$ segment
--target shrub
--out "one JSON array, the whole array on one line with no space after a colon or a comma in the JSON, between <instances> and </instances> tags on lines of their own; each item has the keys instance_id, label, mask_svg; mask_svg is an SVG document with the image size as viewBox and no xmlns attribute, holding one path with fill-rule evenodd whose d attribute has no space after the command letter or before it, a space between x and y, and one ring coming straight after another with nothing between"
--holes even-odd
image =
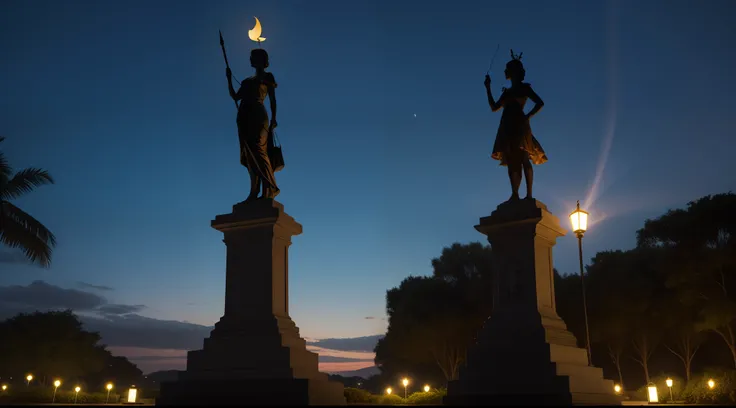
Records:
<instances>
[{"instance_id":1,"label":"shrub","mask_svg":"<svg viewBox=\"0 0 736 408\"><path fill-rule=\"evenodd\" d=\"M370 403L372 397L371 393L365 390L354 388L346 387L344 389L344 393L347 403Z\"/></svg>"},{"instance_id":2,"label":"shrub","mask_svg":"<svg viewBox=\"0 0 736 408\"><path fill-rule=\"evenodd\" d=\"M657 388L659 403L670 402L670 391L666 384L666 379L669 378L673 379L672 395L674 401L679 401L683 399L682 393L683 393L685 386L685 382L682 378L675 376L658 375L650 378L651 382L654 383ZM648 401L648 386L645 386L638 389L635 394L637 399L645 401Z\"/></svg>"},{"instance_id":3,"label":"shrub","mask_svg":"<svg viewBox=\"0 0 736 408\"><path fill-rule=\"evenodd\" d=\"M702 374L693 377L681 394L686 403L714 404L736 404L736 370L712 369L708 369ZM714 389L710 389L707 384L709 379L713 379L716 383Z\"/></svg>"},{"instance_id":4,"label":"shrub","mask_svg":"<svg viewBox=\"0 0 736 408\"><path fill-rule=\"evenodd\" d=\"M446 394L446 389L437 389L435 390L431 390L428 392L416 392L412 394L408 397L407 402L411 404L422 405L443 405L443 398Z\"/></svg>"},{"instance_id":5,"label":"shrub","mask_svg":"<svg viewBox=\"0 0 736 408\"><path fill-rule=\"evenodd\" d=\"M19 387L11 389L0 395L0 405L4 404L21 403L51 403L52 399L57 403L74 403L76 393L72 390L58 388L55 398L53 397L54 391L53 387ZM76 395L76 403L105 403L107 398L107 392L89 393L81 391ZM116 393L110 393L109 402L117 402L120 396Z\"/></svg>"},{"instance_id":6,"label":"shrub","mask_svg":"<svg viewBox=\"0 0 736 408\"><path fill-rule=\"evenodd\" d=\"M387 395L372 395L370 402L374 404L385 405L394 405L405 404L406 402L403 398L395 394Z\"/></svg>"}]
</instances>

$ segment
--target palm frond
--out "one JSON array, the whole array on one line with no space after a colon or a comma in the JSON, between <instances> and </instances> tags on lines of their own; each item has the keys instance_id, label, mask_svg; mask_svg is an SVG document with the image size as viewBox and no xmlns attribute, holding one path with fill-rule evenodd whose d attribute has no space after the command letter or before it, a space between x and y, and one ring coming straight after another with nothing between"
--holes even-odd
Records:
<instances>
[{"instance_id":1,"label":"palm frond","mask_svg":"<svg viewBox=\"0 0 736 408\"><path fill-rule=\"evenodd\" d=\"M13 171L8 162L3 152L0 150L0 186L12 176ZM0 143L6 139L0 135Z\"/></svg>"},{"instance_id":2,"label":"palm frond","mask_svg":"<svg viewBox=\"0 0 736 408\"><path fill-rule=\"evenodd\" d=\"M0 212L0 241L12 248L20 248L31 262L36 262L45 267L49 267L53 248L56 244L55 236L42 223L12 204L6 201L0 201L3 208Z\"/></svg>"},{"instance_id":3,"label":"palm frond","mask_svg":"<svg viewBox=\"0 0 736 408\"><path fill-rule=\"evenodd\" d=\"M18 171L0 190L0 199L9 200L17 198L32 191L36 187L48 184L53 184L54 181L50 174L45 170L34 168L28 168Z\"/></svg>"}]
</instances>

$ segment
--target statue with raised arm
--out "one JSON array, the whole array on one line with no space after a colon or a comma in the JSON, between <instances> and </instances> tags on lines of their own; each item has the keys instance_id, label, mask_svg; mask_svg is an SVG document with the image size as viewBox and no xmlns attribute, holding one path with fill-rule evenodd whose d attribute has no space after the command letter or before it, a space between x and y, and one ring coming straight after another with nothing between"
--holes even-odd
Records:
<instances>
[{"instance_id":1,"label":"statue with raised arm","mask_svg":"<svg viewBox=\"0 0 736 408\"><path fill-rule=\"evenodd\" d=\"M251 51L250 59L251 65L255 70L255 75L243 80L238 91L233 90L232 75L230 68L226 68L226 73L230 95L235 101L240 103L237 114L237 123L240 146L240 162L249 172L251 184L250 194L245 201L249 201L259 198L275 198L280 191L276 183L274 172L268 153L268 143L274 129L277 125L276 118L276 104L275 89L277 85L273 74L265 71L269 64L268 54L265 50L258 48ZM270 122L264 103L267 95L269 99L271 112ZM257 196L262 186L262 196Z\"/></svg>"},{"instance_id":2,"label":"statue with raised arm","mask_svg":"<svg viewBox=\"0 0 736 408\"><path fill-rule=\"evenodd\" d=\"M525 70L521 60L522 54L515 55L511 49L511 59L507 64L504 72L506 79L511 80L511 88L504 88L498 101L494 100L490 86L491 82L490 76L486 74L484 83L486 90L489 104L492 111L503 110L491 157L500 161L500 165L507 166L512 192L509 201L519 199L519 190L523 173L526 184L526 199L532 199L533 172L532 163L536 165L544 163L548 160L546 155L540 144L533 135L530 125L530 118L536 114L544 106L544 102L534 91L529 83L523 82L525 78ZM529 98L535 105L528 113L524 113L524 106Z\"/></svg>"}]
</instances>

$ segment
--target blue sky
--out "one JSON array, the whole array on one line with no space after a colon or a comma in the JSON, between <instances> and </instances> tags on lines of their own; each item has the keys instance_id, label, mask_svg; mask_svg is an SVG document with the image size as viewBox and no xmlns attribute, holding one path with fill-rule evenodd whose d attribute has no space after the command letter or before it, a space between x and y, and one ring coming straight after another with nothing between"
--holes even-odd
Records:
<instances>
[{"instance_id":1,"label":"blue sky","mask_svg":"<svg viewBox=\"0 0 736 408\"><path fill-rule=\"evenodd\" d=\"M510 195L506 171L488 158L500 117L487 107L482 81L497 43L501 46L492 71L494 94L499 95L509 48L523 52L528 81L547 104L531 124L550 161L536 168L535 195L567 224L566 216L579 198L595 220L585 239L586 259L603 249L631 248L642 221L701 196L736 188L736 168L731 157L736 128L731 99L736 90L736 56L727 50L736 38L736 3L727 0L696 3L684 1L451 2L283 1L270 2L128 1L4 2L0 16L0 133L8 138L2 147L15 167L38 166L50 170L58 182L16 202L56 232L59 243L49 271L15 263L0 263L0 286L22 285L41 280L58 287L82 289L77 282L110 287L103 295L109 303L140 306L138 316L211 325L222 315L226 252L219 233L208 222L248 195L247 172L239 165L234 106L228 96L217 30L223 30L233 71L238 79L250 75L248 30L259 16L278 87L278 134L284 147L286 168L277 175L286 211L304 226L304 234L295 238L291 250L290 288L292 317L308 338L349 338L379 334L385 330L384 292L407 276L431 273L430 260L450 243L482 240L473 226ZM555 265L563 272L576 272L576 242L570 233L555 247Z\"/></svg>"}]
</instances>

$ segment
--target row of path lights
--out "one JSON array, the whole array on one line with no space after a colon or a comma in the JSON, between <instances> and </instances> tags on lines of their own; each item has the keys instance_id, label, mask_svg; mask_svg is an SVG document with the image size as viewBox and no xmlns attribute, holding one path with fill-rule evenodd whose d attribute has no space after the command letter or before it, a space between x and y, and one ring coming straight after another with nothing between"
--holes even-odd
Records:
<instances>
[{"instance_id":1,"label":"row of path lights","mask_svg":"<svg viewBox=\"0 0 736 408\"><path fill-rule=\"evenodd\" d=\"M655 384L651 383L647 386L648 396L648 402L653 403L658 403L659 401L657 388ZM665 383L669 390L670 396L670 402L674 402L672 390L674 383L671 378L666 378ZM715 381L712 378L707 381L707 385L710 390L714 389L716 385ZM620 394L621 387L619 385L615 385L616 393Z\"/></svg>"},{"instance_id":2,"label":"row of path lights","mask_svg":"<svg viewBox=\"0 0 736 408\"><path fill-rule=\"evenodd\" d=\"M62 383L60 379L56 379L53 383L54 387L54 391L52 397L52 404L55 403L55 397L57 393L58 389ZM109 403L110 392L113 388L113 383L107 383L106 386L107 393L105 405ZM75 394L74 402L76 405L78 394L81 390L81 386L77 386L74 388ZM32 374L28 374L26 377L27 387L28 387L33 379L34 378ZM0 389L4 392L8 390L8 385L3 383ZM135 400L135 397L132 398Z\"/></svg>"},{"instance_id":3,"label":"row of path lights","mask_svg":"<svg viewBox=\"0 0 736 408\"><path fill-rule=\"evenodd\" d=\"M408 396L408 385L410 384L410 380L407 378L403 378L401 382L405 390L404 396L405 400ZM385 391L387 395L391 395L393 393L393 389L391 387L387 387ZM423 388L424 392L429 392L431 391L431 387L429 385L425 385Z\"/></svg>"}]
</instances>

